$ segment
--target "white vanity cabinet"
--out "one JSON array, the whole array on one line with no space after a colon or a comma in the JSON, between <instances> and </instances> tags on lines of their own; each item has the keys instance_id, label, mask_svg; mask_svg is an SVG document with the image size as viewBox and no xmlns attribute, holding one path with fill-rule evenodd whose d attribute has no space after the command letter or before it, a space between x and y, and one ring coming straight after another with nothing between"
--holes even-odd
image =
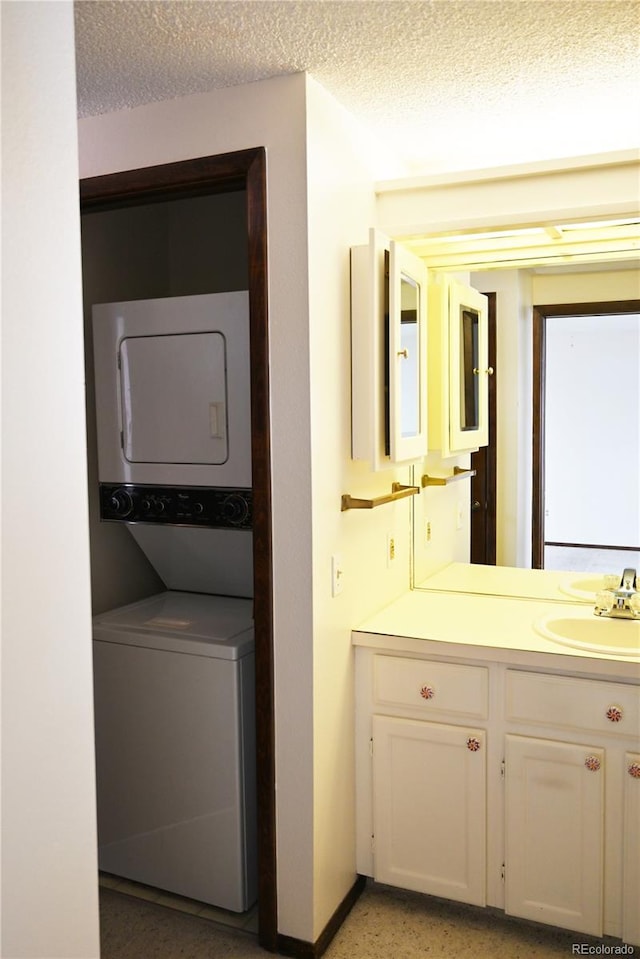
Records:
<instances>
[{"instance_id":1,"label":"white vanity cabinet","mask_svg":"<svg viewBox=\"0 0 640 959\"><path fill-rule=\"evenodd\" d=\"M356 646L356 754L358 871L385 883L461 901L500 908L513 915L596 936L609 935L640 946L640 685L609 681L547 668L522 668L475 651L472 660L397 651L399 636L385 650L380 637L373 647Z\"/></svg>"},{"instance_id":2,"label":"white vanity cabinet","mask_svg":"<svg viewBox=\"0 0 640 959\"><path fill-rule=\"evenodd\" d=\"M482 905L486 904L486 732L484 725L488 712L488 676L485 668L376 655L368 657L361 650L359 698L367 715L361 715L362 735L368 737L369 762L364 774L371 801L364 800L371 818L371 842L365 835L359 869L381 882L460 901Z\"/></svg>"},{"instance_id":3,"label":"white vanity cabinet","mask_svg":"<svg viewBox=\"0 0 640 959\"><path fill-rule=\"evenodd\" d=\"M623 892L622 919L623 937L627 942L640 945L640 752L627 752L624 757L623 778L624 782L623 831L624 838L623 859Z\"/></svg>"},{"instance_id":4,"label":"white vanity cabinet","mask_svg":"<svg viewBox=\"0 0 640 959\"><path fill-rule=\"evenodd\" d=\"M428 336L429 348L428 375L429 449L440 451L444 458L472 451L488 444L488 377L494 372L488 365L488 298L471 288L445 276L430 276L428 306Z\"/></svg>"},{"instance_id":5,"label":"white vanity cabinet","mask_svg":"<svg viewBox=\"0 0 640 959\"><path fill-rule=\"evenodd\" d=\"M505 826L505 911L509 914L544 922L597 936L602 935L604 811L604 750L570 743L508 735L506 739Z\"/></svg>"},{"instance_id":6,"label":"white vanity cabinet","mask_svg":"<svg viewBox=\"0 0 640 959\"><path fill-rule=\"evenodd\" d=\"M427 270L422 261L405 248L377 231L371 230L369 244L351 248L351 339L352 361L352 458L369 462L374 471L417 460L427 455Z\"/></svg>"},{"instance_id":7,"label":"white vanity cabinet","mask_svg":"<svg viewBox=\"0 0 640 959\"><path fill-rule=\"evenodd\" d=\"M638 825L640 780L629 773L629 750L637 745L640 732L640 691L639 687L574 677L507 669L505 687L505 912L594 935L611 934L637 944L640 940L637 916L640 909L639 867L640 849Z\"/></svg>"}]
</instances>

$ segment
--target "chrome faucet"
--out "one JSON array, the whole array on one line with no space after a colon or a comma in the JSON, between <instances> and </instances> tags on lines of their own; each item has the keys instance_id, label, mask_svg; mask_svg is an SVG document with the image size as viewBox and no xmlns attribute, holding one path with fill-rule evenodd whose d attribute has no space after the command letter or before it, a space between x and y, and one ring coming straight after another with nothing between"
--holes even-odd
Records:
<instances>
[{"instance_id":1,"label":"chrome faucet","mask_svg":"<svg viewBox=\"0 0 640 959\"><path fill-rule=\"evenodd\" d=\"M610 586L597 593L594 614L600 616L627 618L640 618L640 594L638 590L637 571L632 568L625 568L623 572L618 585Z\"/></svg>"}]
</instances>

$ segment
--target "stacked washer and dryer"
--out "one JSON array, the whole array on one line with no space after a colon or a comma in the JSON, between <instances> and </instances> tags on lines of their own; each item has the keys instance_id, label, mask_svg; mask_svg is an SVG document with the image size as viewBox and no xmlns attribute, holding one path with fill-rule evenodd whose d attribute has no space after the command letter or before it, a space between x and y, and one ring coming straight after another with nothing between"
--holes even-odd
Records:
<instances>
[{"instance_id":1,"label":"stacked washer and dryer","mask_svg":"<svg viewBox=\"0 0 640 959\"><path fill-rule=\"evenodd\" d=\"M159 594L93 618L99 864L101 870L234 911L246 911L255 901L257 888L251 454L248 292L239 292L95 305L93 317L101 520L125 523L167 587Z\"/></svg>"}]
</instances>

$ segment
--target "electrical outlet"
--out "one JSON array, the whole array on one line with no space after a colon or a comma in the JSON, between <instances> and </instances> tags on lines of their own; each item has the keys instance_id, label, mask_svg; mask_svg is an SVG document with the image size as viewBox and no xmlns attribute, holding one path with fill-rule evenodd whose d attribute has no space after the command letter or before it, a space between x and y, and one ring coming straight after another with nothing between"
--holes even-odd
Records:
<instances>
[{"instance_id":1,"label":"electrical outlet","mask_svg":"<svg viewBox=\"0 0 640 959\"><path fill-rule=\"evenodd\" d=\"M387 566L390 567L395 560L396 556L396 549L395 538L393 534L389 533L387 535Z\"/></svg>"},{"instance_id":2,"label":"electrical outlet","mask_svg":"<svg viewBox=\"0 0 640 959\"><path fill-rule=\"evenodd\" d=\"M425 525L425 541L427 544L431 542L432 534L432 525L430 520L426 520Z\"/></svg>"},{"instance_id":3,"label":"electrical outlet","mask_svg":"<svg viewBox=\"0 0 640 959\"><path fill-rule=\"evenodd\" d=\"M456 516L456 529L461 530L463 525L464 511L464 504L462 501L458 501L457 505Z\"/></svg>"},{"instance_id":4,"label":"electrical outlet","mask_svg":"<svg viewBox=\"0 0 640 959\"><path fill-rule=\"evenodd\" d=\"M339 595L343 589L343 585L344 573L342 563L342 558L338 553L331 556L331 592L333 597Z\"/></svg>"}]
</instances>

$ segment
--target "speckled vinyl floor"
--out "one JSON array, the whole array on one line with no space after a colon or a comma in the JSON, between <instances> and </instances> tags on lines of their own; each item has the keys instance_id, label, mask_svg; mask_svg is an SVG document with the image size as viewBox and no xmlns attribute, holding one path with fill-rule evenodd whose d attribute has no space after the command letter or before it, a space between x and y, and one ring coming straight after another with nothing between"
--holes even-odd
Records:
<instances>
[{"instance_id":1,"label":"speckled vinyl floor","mask_svg":"<svg viewBox=\"0 0 640 959\"><path fill-rule=\"evenodd\" d=\"M574 955L615 954L592 948L599 946L621 946L618 940L601 940L508 918L492 911L445 902L409 892L369 883L325 954L326 959L567 959ZM188 914L155 902L136 899L113 889L101 888L101 959L261 959L269 955L258 946L256 935L245 928L226 927L202 914Z\"/></svg>"}]
</instances>

